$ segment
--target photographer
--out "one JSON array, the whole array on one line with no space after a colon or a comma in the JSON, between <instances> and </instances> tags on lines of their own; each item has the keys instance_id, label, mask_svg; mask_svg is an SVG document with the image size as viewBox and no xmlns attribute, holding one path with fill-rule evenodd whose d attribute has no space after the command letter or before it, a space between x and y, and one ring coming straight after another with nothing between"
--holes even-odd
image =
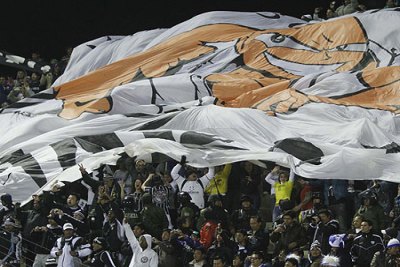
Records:
<instances>
[{"instance_id":1,"label":"photographer","mask_svg":"<svg viewBox=\"0 0 400 267\"><path fill-rule=\"evenodd\" d=\"M92 250L90 249L90 245L84 243L83 238L75 235L75 231L71 223L67 223L63 225L63 236L57 239L50 253L51 257L57 257L57 267L79 267L81 264L81 259L91 254Z\"/></svg>"},{"instance_id":2,"label":"photographer","mask_svg":"<svg viewBox=\"0 0 400 267\"><path fill-rule=\"evenodd\" d=\"M278 225L272 233L270 237L271 241L276 243L275 248L275 253L279 253L283 249L292 252L294 248L298 248L306 244L307 241L306 236L305 229L295 220L296 214L294 211L286 211L283 215L283 223Z\"/></svg>"}]
</instances>

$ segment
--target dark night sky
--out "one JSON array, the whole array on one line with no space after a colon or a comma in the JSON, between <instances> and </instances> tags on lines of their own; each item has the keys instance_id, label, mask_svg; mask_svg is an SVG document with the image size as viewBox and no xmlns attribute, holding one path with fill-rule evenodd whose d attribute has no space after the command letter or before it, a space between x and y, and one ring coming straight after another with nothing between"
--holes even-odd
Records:
<instances>
[{"instance_id":1,"label":"dark night sky","mask_svg":"<svg viewBox=\"0 0 400 267\"><path fill-rule=\"evenodd\" d=\"M51 1L46 0L16 1L3 0L0 27L1 32L0 43L0 49L18 55L29 57L33 50L39 51L44 59L59 58L64 54L65 47L70 46L74 47L84 42L106 35L128 35L143 30L148 30L156 28L168 28L204 12L217 10L244 11L271 11L299 17L300 15L312 12L315 6L328 1L322 0L222 0L188 0L184 1L126 0L102 1L85 0Z\"/></svg>"}]
</instances>

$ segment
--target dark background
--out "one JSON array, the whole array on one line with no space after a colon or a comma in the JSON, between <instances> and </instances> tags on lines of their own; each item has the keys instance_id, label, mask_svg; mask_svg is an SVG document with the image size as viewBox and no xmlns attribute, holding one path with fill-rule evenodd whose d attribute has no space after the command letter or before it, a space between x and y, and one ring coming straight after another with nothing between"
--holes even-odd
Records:
<instances>
[{"instance_id":1,"label":"dark background","mask_svg":"<svg viewBox=\"0 0 400 267\"><path fill-rule=\"evenodd\" d=\"M45 1L41 0L25 1L13 1L3 0L0 7L0 49L13 54L29 57L33 51L37 51L41 54L43 59L48 60L54 58L60 59L65 53L65 48L69 46L74 47L84 42L106 35L129 35L139 31L157 28L168 28L202 13L209 11L270 11L292 16L299 17L304 14L309 14L313 12L315 6L328 4L327 0L230 0L208 0L166 1L156 0L117 0L111 1L61 0ZM0 66L0 73L15 71Z\"/></svg>"}]
</instances>

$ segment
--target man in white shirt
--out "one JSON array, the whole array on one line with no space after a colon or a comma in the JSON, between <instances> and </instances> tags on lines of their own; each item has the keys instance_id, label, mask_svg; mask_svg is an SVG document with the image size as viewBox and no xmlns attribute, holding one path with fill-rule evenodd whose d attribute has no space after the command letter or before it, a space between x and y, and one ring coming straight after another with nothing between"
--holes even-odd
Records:
<instances>
[{"instance_id":1,"label":"man in white shirt","mask_svg":"<svg viewBox=\"0 0 400 267\"><path fill-rule=\"evenodd\" d=\"M205 205L204 196L204 190L210 181L214 176L214 168L210 167L207 174L199 178L198 178L196 170L193 168L188 168L186 171L186 178L180 175L179 172L186 163L186 157L183 155L181 161L173 168L171 172L171 176L177 184L180 191L188 192L192 199L192 202L201 209L203 209Z\"/></svg>"}]
</instances>

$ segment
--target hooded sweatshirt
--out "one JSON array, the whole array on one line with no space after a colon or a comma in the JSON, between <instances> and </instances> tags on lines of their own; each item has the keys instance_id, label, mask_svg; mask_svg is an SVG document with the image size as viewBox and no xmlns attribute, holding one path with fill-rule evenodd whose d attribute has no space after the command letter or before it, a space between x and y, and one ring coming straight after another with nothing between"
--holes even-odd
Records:
<instances>
[{"instance_id":1,"label":"hooded sweatshirt","mask_svg":"<svg viewBox=\"0 0 400 267\"><path fill-rule=\"evenodd\" d=\"M151 235L147 234L142 235L144 236L148 246L145 250L142 249L129 224L125 223L123 224L125 231L125 233L130 245L133 252L132 259L128 267L158 267L158 256L156 252L151 248L152 244L152 239Z\"/></svg>"}]
</instances>

